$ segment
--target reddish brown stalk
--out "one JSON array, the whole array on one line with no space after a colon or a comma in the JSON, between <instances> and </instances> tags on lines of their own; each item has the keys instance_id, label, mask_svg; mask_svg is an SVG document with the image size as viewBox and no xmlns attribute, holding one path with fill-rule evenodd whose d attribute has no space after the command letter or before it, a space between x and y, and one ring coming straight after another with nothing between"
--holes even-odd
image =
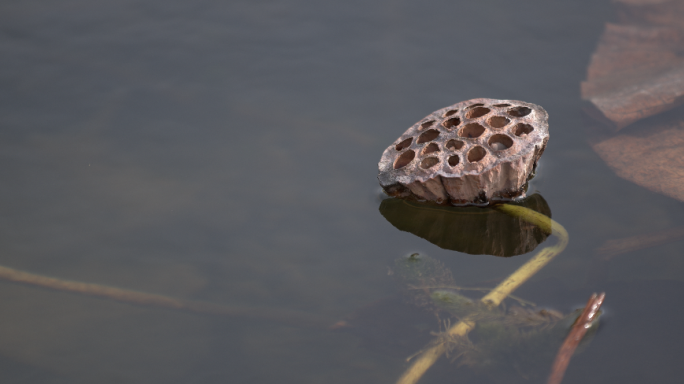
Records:
<instances>
[{"instance_id":1,"label":"reddish brown stalk","mask_svg":"<svg viewBox=\"0 0 684 384\"><path fill-rule=\"evenodd\" d=\"M590 298L581 314L576 321L560 349L555 359L551 374L549 377L547 384L560 384L562 380L571 358L580 342L587 332L593 322L597 316L605 297L605 292L598 295L595 292Z\"/></svg>"}]
</instances>

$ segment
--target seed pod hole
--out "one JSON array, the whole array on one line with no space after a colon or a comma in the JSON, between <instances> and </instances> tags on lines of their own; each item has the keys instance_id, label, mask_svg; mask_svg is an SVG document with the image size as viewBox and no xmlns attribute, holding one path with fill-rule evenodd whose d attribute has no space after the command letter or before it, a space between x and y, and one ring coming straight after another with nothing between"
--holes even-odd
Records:
<instances>
[{"instance_id":1,"label":"seed pod hole","mask_svg":"<svg viewBox=\"0 0 684 384\"><path fill-rule=\"evenodd\" d=\"M460 131L459 136L466 138L475 138L480 136L484 133L486 129L481 125L477 123L472 123L465 125L463 129Z\"/></svg>"},{"instance_id":2,"label":"seed pod hole","mask_svg":"<svg viewBox=\"0 0 684 384\"><path fill-rule=\"evenodd\" d=\"M444 113L443 117L446 117L451 116L459 111L457 110L459 109L454 109L450 110L445 113Z\"/></svg>"},{"instance_id":3,"label":"seed pod hole","mask_svg":"<svg viewBox=\"0 0 684 384\"><path fill-rule=\"evenodd\" d=\"M509 148L514 144L513 140L509 136L502 134L498 134L491 136L488 142L489 146L495 151L499 151L504 150Z\"/></svg>"},{"instance_id":4,"label":"seed pod hole","mask_svg":"<svg viewBox=\"0 0 684 384\"><path fill-rule=\"evenodd\" d=\"M419 130L422 130L431 127L435 122L434 120L430 120L425 122L420 125Z\"/></svg>"},{"instance_id":5,"label":"seed pod hole","mask_svg":"<svg viewBox=\"0 0 684 384\"><path fill-rule=\"evenodd\" d=\"M412 142L413 138L412 137L404 140L395 146L395 148L397 151L401 151L406 148L410 146Z\"/></svg>"},{"instance_id":6,"label":"seed pod hole","mask_svg":"<svg viewBox=\"0 0 684 384\"><path fill-rule=\"evenodd\" d=\"M514 117L522 117L526 116L531 113L531 109L527 107L517 107L510 109L506 112L510 115Z\"/></svg>"},{"instance_id":7,"label":"seed pod hole","mask_svg":"<svg viewBox=\"0 0 684 384\"><path fill-rule=\"evenodd\" d=\"M425 169L428 169L434 166L439 163L439 159L436 157L429 157L422 160L420 166Z\"/></svg>"},{"instance_id":8,"label":"seed pod hole","mask_svg":"<svg viewBox=\"0 0 684 384\"><path fill-rule=\"evenodd\" d=\"M510 121L508 118L500 116L492 116L487 121L490 126L494 128L502 128L507 125Z\"/></svg>"},{"instance_id":9,"label":"seed pod hole","mask_svg":"<svg viewBox=\"0 0 684 384\"><path fill-rule=\"evenodd\" d=\"M477 103L475 104L470 105L465 109L467 110L472 109L478 107L484 106L484 104L482 103Z\"/></svg>"},{"instance_id":10,"label":"seed pod hole","mask_svg":"<svg viewBox=\"0 0 684 384\"><path fill-rule=\"evenodd\" d=\"M395 161L393 165L394 169L398 169L402 168L410 163L415 157L415 152L412 150L408 150L400 155Z\"/></svg>"},{"instance_id":11,"label":"seed pod hole","mask_svg":"<svg viewBox=\"0 0 684 384\"><path fill-rule=\"evenodd\" d=\"M467 157L468 161L472 163L481 161L486 155L486 152L484 148L480 146L475 146L468 151Z\"/></svg>"},{"instance_id":12,"label":"seed pod hole","mask_svg":"<svg viewBox=\"0 0 684 384\"><path fill-rule=\"evenodd\" d=\"M489 113L490 109L482 107L477 107L467 112L466 115L467 118L477 118L485 115Z\"/></svg>"},{"instance_id":13,"label":"seed pod hole","mask_svg":"<svg viewBox=\"0 0 684 384\"><path fill-rule=\"evenodd\" d=\"M448 141L445 147L453 151L459 150L464 147L464 142L457 140L453 139Z\"/></svg>"},{"instance_id":14,"label":"seed pod hole","mask_svg":"<svg viewBox=\"0 0 684 384\"><path fill-rule=\"evenodd\" d=\"M509 104L497 104L493 106L496 107L500 107L498 108L504 107L508 107L511 105Z\"/></svg>"},{"instance_id":15,"label":"seed pod hole","mask_svg":"<svg viewBox=\"0 0 684 384\"><path fill-rule=\"evenodd\" d=\"M518 123L514 128L513 133L517 136L527 135L527 134L531 133L534 129L534 127L528 124L522 123Z\"/></svg>"},{"instance_id":16,"label":"seed pod hole","mask_svg":"<svg viewBox=\"0 0 684 384\"><path fill-rule=\"evenodd\" d=\"M422 155L424 155L435 152L439 152L440 150L437 144L435 143L431 143L425 147L422 151Z\"/></svg>"},{"instance_id":17,"label":"seed pod hole","mask_svg":"<svg viewBox=\"0 0 684 384\"><path fill-rule=\"evenodd\" d=\"M419 144L431 141L438 137L440 133L438 130L434 129L430 129L422 133L417 140L418 145Z\"/></svg>"},{"instance_id":18,"label":"seed pod hole","mask_svg":"<svg viewBox=\"0 0 684 384\"><path fill-rule=\"evenodd\" d=\"M448 164L452 167L453 167L459 164L460 160L459 156L455 155L448 157Z\"/></svg>"},{"instance_id":19,"label":"seed pod hole","mask_svg":"<svg viewBox=\"0 0 684 384\"><path fill-rule=\"evenodd\" d=\"M459 118L458 117L454 117L444 121L442 124L446 129L450 130L458 126L461 122Z\"/></svg>"}]
</instances>

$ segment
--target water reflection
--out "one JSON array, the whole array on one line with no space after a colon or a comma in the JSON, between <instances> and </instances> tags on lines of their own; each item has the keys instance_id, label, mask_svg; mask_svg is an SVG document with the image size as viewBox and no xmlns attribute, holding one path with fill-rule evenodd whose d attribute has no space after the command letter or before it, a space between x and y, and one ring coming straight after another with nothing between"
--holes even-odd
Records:
<instances>
[{"instance_id":1,"label":"water reflection","mask_svg":"<svg viewBox=\"0 0 684 384\"><path fill-rule=\"evenodd\" d=\"M505 257L520 255L533 251L538 245L545 241L549 234L517 217L511 216L492 208L466 207L448 207L397 199L384 199L379 207L380 213L397 229L408 232L425 239L441 248L475 255L484 254ZM524 206L551 218L551 212L549 206L541 195L535 194L513 204Z\"/></svg>"}]
</instances>

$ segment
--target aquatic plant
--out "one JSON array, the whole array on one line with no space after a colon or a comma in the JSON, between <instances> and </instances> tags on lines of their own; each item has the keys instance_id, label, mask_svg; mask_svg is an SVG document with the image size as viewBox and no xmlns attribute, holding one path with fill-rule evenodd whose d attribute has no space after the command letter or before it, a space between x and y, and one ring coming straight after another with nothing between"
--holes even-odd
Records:
<instances>
[{"instance_id":1,"label":"aquatic plant","mask_svg":"<svg viewBox=\"0 0 684 384\"><path fill-rule=\"evenodd\" d=\"M532 210L523 207L506 204L502 204L495 207L501 211L514 216L519 217L532 224L537 226L545 232L554 234L558 239L557 243L542 249L522 266L480 300L481 304L489 308L495 308L516 289L565 249L569 240L567 232L562 226L548 217ZM429 368L444 354L449 351L452 345L448 340L466 337L477 326L477 316L466 316L451 326L428 345L424 350L420 351L410 366L398 380L397 384L415 384Z\"/></svg>"}]
</instances>

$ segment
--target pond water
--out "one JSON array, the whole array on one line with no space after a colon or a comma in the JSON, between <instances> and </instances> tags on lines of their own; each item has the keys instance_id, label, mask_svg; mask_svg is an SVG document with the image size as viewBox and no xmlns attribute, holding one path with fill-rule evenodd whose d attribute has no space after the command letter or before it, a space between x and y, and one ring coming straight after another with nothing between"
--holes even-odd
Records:
<instances>
[{"instance_id":1,"label":"pond water","mask_svg":"<svg viewBox=\"0 0 684 384\"><path fill-rule=\"evenodd\" d=\"M618 178L588 146L578 87L605 23L614 18L609 0L456 2L366 1L324 2L298 1L44 1L6 1L0 7L0 82L0 173L0 265L59 278L108 285L189 300L282 313L288 310L334 323L361 309L398 296L399 286L391 271L396 259L417 251L445 263L459 284L495 284L529 259L531 253L509 258L461 253L438 247L389 223L379 211L381 200L376 175L380 155L403 131L433 110L476 97L522 100L542 105L550 114L550 141L531 188L545 198L553 217L571 234L568 248L515 294L566 313L583 305L592 292L607 292L601 326L591 343L571 361L564 383L604 383L680 382L679 358L684 351L680 301L684 298L683 240L627 253L596 269L596 250L605 240L665 231L684 224L684 204ZM389 316L363 332L337 331L253 317L208 315L137 305L0 281L0 376L5 383L393 383L404 370L406 358L433 338L425 331L406 352L392 346L410 313L386 311ZM510 377L478 375L443 358L421 382L505 382ZM541 363L529 382L543 382L551 367Z\"/></svg>"}]
</instances>

